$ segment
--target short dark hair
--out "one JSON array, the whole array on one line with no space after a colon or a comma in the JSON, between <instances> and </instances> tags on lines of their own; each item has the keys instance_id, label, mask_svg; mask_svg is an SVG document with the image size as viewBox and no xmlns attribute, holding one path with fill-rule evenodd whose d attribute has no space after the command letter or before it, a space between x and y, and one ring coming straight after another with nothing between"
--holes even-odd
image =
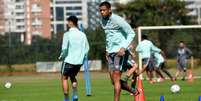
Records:
<instances>
[{"instance_id":1,"label":"short dark hair","mask_svg":"<svg viewBox=\"0 0 201 101\"><path fill-rule=\"evenodd\" d=\"M147 35L145 35L143 34L141 38L144 39L148 39Z\"/></svg>"},{"instance_id":2,"label":"short dark hair","mask_svg":"<svg viewBox=\"0 0 201 101\"><path fill-rule=\"evenodd\" d=\"M100 7L105 6L110 9L111 8L111 4L107 1L102 2L99 6Z\"/></svg>"},{"instance_id":3,"label":"short dark hair","mask_svg":"<svg viewBox=\"0 0 201 101\"><path fill-rule=\"evenodd\" d=\"M78 18L75 16L70 16L66 19L69 21L72 21L74 25L76 25L77 27L78 23Z\"/></svg>"},{"instance_id":4,"label":"short dark hair","mask_svg":"<svg viewBox=\"0 0 201 101\"><path fill-rule=\"evenodd\" d=\"M180 41L179 43L184 43L184 41Z\"/></svg>"}]
</instances>

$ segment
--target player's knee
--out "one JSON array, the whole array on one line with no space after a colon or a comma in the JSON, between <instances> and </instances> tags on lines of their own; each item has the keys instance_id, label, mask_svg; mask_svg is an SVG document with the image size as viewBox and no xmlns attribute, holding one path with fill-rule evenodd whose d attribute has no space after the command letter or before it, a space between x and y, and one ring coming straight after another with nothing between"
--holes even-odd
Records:
<instances>
[{"instance_id":1,"label":"player's knee","mask_svg":"<svg viewBox=\"0 0 201 101\"><path fill-rule=\"evenodd\" d=\"M71 76L70 79L72 83L75 82L77 82L76 78L74 77L76 76Z\"/></svg>"},{"instance_id":2,"label":"player's knee","mask_svg":"<svg viewBox=\"0 0 201 101\"><path fill-rule=\"evenodd\" d=\"M73 87L77 87L77 82L73 82L72 85Z\"/></svg>"},{"instance_id":3,"label":"player's knee","mask_svg":"<svg viewBox=\"0 0 201 101\"><path fill-rule=\"evenodd\" d=\"M68 78L68 76L66 76L62 75L61 78L61 80L67 80Z\"/></svg>"},{"instance_id":4,"label":"player's knee","mask_svg":"<svg viewBox=\"0 0 201 101\"><path fill-rule=\"evenodd\" d=\"M114 81L113 80L111 81L112 85L114 85Z\"/></svg>"}]
</instances>

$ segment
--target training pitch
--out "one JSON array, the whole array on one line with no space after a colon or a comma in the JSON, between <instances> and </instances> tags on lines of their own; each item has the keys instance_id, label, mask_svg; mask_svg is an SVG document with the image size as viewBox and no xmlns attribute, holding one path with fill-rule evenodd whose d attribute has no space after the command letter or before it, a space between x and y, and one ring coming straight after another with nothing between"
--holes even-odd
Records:
<instances>
[{"instance_id":1,"label":"training pitch","mask_svg":"<svg viewBox=\"0 0 201 101\"><path fill-rule=\"evenodd\" d=\"M60 84L60 75L58 74L36 74L38 75L20 76L1 76L0 79L0 101L61 101L63 100L63 96ZM168 79L164 82L160 83L150 84L146 81L143 81L143 86L144 88L146 101L159 101L160 96L162 95L165 97L165 101L198 101L198 96L201 96L201 79L194 79L194 83L190 83L186 81L177 80L177 84L179 84L181 88L181 92L179 93L173 94L170 92L170 88L172 84ZM92 74L91 72L92 92L92 96L88 97L85 96L85 83L83 77L83 73L78 74L79 90L79 101L113 101L113 90L107 73L93 72ZM121 101L134 101L134 100L133 96L130 96L130 94L124 91L122 91L121 96ZM8 89L4 87L4 83L9 80L12 84L12 88Z\"/></svg>"}]
</instances>

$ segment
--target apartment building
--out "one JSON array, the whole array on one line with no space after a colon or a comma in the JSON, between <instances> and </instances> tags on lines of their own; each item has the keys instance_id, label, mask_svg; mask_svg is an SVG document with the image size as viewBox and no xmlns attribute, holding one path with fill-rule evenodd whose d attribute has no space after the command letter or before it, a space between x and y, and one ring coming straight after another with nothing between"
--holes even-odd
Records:
<instances>
[{"instance_id":1,"label":"apartment building","mask_svg":"<svg viewBox=\"0 0 201 101\"><path fill-rule=\"evenodd\" d=\"M14 36L22 42L26 43L27 44L31 44L32 40L32 37L38 35L42 37L50 39L51 38L51 34L50 29L51 28L50 21L50 1L48 0L1 0L0 2L1 6L0 7L5 9L1 9L0 12L0 19L1 17L0 24L0 33L11 33L12 36Z\"/></svg>"},{"instance_id":2,"label":"apartment building","mask_svg":"<svg viewBox=\"0 0 201 101\"><path fill-rule=\"evenodd\" d=\"M88 26L88 17L87 6L88 8L87 4L87 0L51 0L51 31L55 34L59 33L57 32L62 32L66 30L67 30L67 18L72 15L74 15L78 17L79 21L78 23L81 24L83 24L84 28L87 28Z\"/></svg>"}]
</instances>

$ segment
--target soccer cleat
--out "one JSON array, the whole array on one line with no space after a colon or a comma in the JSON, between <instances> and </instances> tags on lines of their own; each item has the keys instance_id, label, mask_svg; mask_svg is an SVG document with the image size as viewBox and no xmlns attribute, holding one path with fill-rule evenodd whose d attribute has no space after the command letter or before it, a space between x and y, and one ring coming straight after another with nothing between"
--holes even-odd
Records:
<instances>
[{"instance_id":1,"label":"soccer cleat","mask_svg":"<svg viewBox=\"0 0 201 101\"><path fill-rule=\"evenodd\" d=\"M78 96L76 95L74 96L72 96L72 101L78 101Z\"/></svg>"},{"instance_id":2,"label":"soccer cleat","mask_svg":"<svg viewBox=\"0 0 201 101\"><path fill-rule=\"evenodd\" d=\"M186 80L184 76L181 80L184 81Z\"/></svg>"},{"instance_id":3,"label":"soccer cleat","mask_svg":"<svg viewBox=\"0 0 201 101\"><path fill-rule=\"evenodd\" d=\"M162 82L166 80L163 78L159 78L158 77L157 82Z\"/></svg>"},{"instance_id":4,"label":"soccer cleat","mask_svg":"<svg viewBox=\"0 0 201 101\"><path fill-rule=\"evenodd\" d=\"M174 77L172 77L171 80L172 82L176 82L176 78Z\"/></svg>"},{"instance_id":5,"label":"soccer cleat","mask_svg":"<svg viewBox=\"0 0 201 101\"><path fill-rule=\"evenodd\" d=\"M149 80L150 85L151 84L153 84L157 81L153 80Z\"/></svg>"},{"instance_id":6,"label":"soccer cleat","mask_svg":"<svg viewBox=\"0 0 201 101\"><path fill-rule=\"evenodd\" d=\"M137 88L132 88L133 93L130 93L131 96L134 96L132 95L136 96L141 93L139 91Z\"/></svg>"}]
</instances>

